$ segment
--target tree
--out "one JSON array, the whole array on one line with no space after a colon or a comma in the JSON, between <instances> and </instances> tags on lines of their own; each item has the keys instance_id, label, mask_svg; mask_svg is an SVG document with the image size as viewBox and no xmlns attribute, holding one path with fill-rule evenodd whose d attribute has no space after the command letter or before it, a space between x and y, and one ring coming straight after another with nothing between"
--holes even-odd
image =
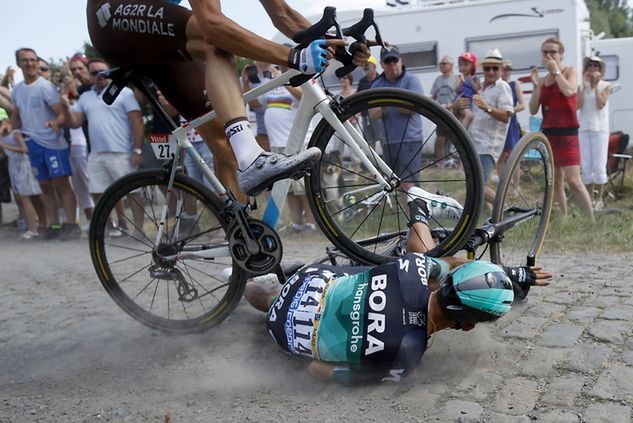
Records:
<instances>
[{"instance_id":1,"label":"tree","mask_svg":"<svg viewBox=\"0 0 633 423\"><path fill-rule=\"evenodd\" d=\"M591 27L595 34L602 32L605 33L606 38L616 38L633 36L633 17L631 9L627 4L627 0L587 0L587 5L590 12L591 20Z\"/></svg>"}]
</instances>

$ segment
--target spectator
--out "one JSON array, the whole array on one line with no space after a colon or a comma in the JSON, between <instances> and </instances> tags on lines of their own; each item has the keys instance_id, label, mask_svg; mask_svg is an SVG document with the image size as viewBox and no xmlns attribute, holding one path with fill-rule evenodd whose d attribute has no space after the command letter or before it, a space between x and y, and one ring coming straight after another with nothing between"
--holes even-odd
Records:
<instances>
[{"instance_id":1,"label":"spectator","mask_svg":"<svg viewBox=\"0 0 633 423\"><path fill-rule=\"evenodd\" d=\"M89 180L87 168L89 147L88 149L88 123L86 119L81 128L66 128L70 142L70 162L73 175L71 179L73 186L80 208L83 209L86 220L86 224L82 229L87 230L91 219L94 206L94 202L89 189ZM72 105L76 102L80 94L90 89L90 75L84 62L87 63L85 56L79 56L75 55L64 66L67 70L68 75L63 78L64 83L62 91L66 93Z\"/></svg>"},{"instance_id":2,"label":"spectator","mask_svg":"<svg viewBox=\"0 0 633 423\"><path fill-rule=\"evenodd\" d=\"M265 121L272 153L284 153L294 120L297 108L302 95L301 87L281 86L259 97L259 102L266 107ZM292 221L291 230L296 233L305 232L316 232L316 225L308 204L303 179L291 181L287 199ZM271 78L281 75L282 71L278 66L270 66Z\"/></svg>"},{"instance_id":3,"label":"spectator","mask_svg":"<svg viewBox=\"0 0 633 423\"><path fill-rule=\"evenodd\" d=\"M513 112L511 87L502 78L503 59L499 49L492 49L487 52L486 56L481 62L484 74L484 79L481 93L473 96L472 103L475 107L473 112L473 119L469 131L482 164L484 179L484 185L488 183L491 174L495 167L495 163L501 155L508 129L508 125ZM460 109L470 107L470 100L466 98L459 98L455 104L455 108ZM486 202L492 204L495 194L492 188L486 186L484 192Z\"/></svg>"},{"instance_id":4,"label":"spectator","mask_svg":"<svg viewBox=\"0 0 633 423\"><path fill-rule=\"evenodd\" d=\"M452 105L457 95L455 89L458 83L458 76L453 73L453 60L450 56L444 55L439 63L441 75L436 78L431 89L431 98L449 110L452 110ZM449 131L442 127L437 127L436 134L435 150L437 160L444 160L447 156L447 151L446 147L448 142L451 142L447 138ZM450 160L448 161L443 164L446 166L450 165Z\"/></svg>"},{"instance_id":5,"label":"spectator","mask_svg":"<svg viewBox=\"0 0 633 423\"><path fill-rule=\"evenodd\" d=\"M342 88L340 95L343 97L347 97L352 95L356 93L357 90L353 87L353 77L350 72L350 74L344 75L341 79L340 77Z\"/></svg>"},{"instance_id":6,"label":"spectator","mask_svg":"<svg viewBox=\"0 0 633 423\"><path fill-rule=\"evenodd\" d=\"M49 81L51 81L52 75L51 69L50 68L48 62L40 57L37 57L40 76L44 78Z\"/></svg>"},{"instance_id":7,"label":"spectator","mask_svg":"<svg viewBox=\"0 0 633 423\"><path fill-rule=\"evenodd\" d=\"M468 129L473 119L473 105L472 100L474 95L479 93L480 89L480 83L479 79L475 74L477 66L477 58L475 54L470 52L466 52L458 57L459 74L457 82L455 86L455 92L459 98L464 98L469 100L469 107L462 107L458 113L458 116L464 128Z\"/></svg>"},{"instance_id":8,"label":"spectator","mask_svg":"<svg viewBox=\"0 0 633 423\"><path fill-rule=\"evenodd\" d=\"M271 76L269 69L270 64L265 62L255 61L255 65L245 66L242 73L242 87L244 93L270 80ZM255 138L260 147L267 151L271 151L270 147L270 143L264 119L266 108L256 99L249 102L249 109L255 113L257 128Z\"/></svg>"},{"instance_id":9,"label":"spectator","mask_svg":"<svg viewBox=\"0 0 633 423\"><path fill-rule=\"evenodd\" d=\"M15 70L11 66L7 67L5 74L2 77L0 83L0 108L3 108L10 116L15 108L14 107L11 97L11 88L14 84L14 78Z\"/></svg>"},{"instance_id":10,"label":"spectator","mask_svg":"<svg viewBox=\"0 0 633 423\"><path fill-rule=\"evenodd\" d=\"M3 109L0 115L0 120L5 121L2 128L3 132L0 136L0 147L9 159L9 172L12 190L21 215L25 218L27 230L20 235L20 239L29 240L36 238L38 235L38 217L32 202L30 198L41 195L42 191L33 174L33 170L29 161L28 150L22 135L18 130L11 130L10 125L6 125L6 120L8 117ZM44 215L41 219L45 219Z\"/></svg>"},{"instance_id":11,"label":"spectator","mask_svg":"<svg viewBox=\"0 0 633 423\"><path fill-rule=\"evenodd\" d=\"M108 65L100 59L93 59L87 64L93 83L92 89L83 93L76 104L71 107L66 95L62 96L64 103L63 111L69 127L78 128L88 119L91 144L91 150L88 160L89 189L96 201L109 185L117 179L135 170L142 162L142 147L144 128L140 106L131 89L125 87L112 105L107 105L101 98L110 81L99 74L109 69ZM133 223L137 229L143 226L143 214L140 198L132 198ZM120 231L128 229L127 222L123 218L122 210L118 210L119 220L111 232L112 236L120 235ZM130 194L131 197L139 194Z\"/></svg>"},{"instance_id":12,"label":"spectator","mask_svg":"<svg viewBox=\"0 0 633 423\"><path fill-rule=\"evenodd\" d=\"M381 120L379 119L374 120L370 119L367 111L361 112L362 120L362 130L365 137L371 147L375 149L376 142L384 138L384 131ZM375 80L378 78L378 74L376 70L377 64L376 59L371 55L364 67L365 76L359 80L357 87L357 92L361 92L370 88Z\"/></svg>"},{"instance_id":13,"label":"spectator","mask_svg":"<svg viewBox=\"0 0 633 423\"><path fill-rule=\"evenodd\" d=\"M579 134L582 179L590 195L594 196L594 189L598 192L594 204L595 211L601 211L603 207L603 196L604 186L607 182L606 168L608 156L609 133L608 99L611 89L610 84L603 80L605 69L605 64L600 57L594 56L583 59L583 83L578 89L578 103L580 127Z\"/></svg>"},{"instance_id":14,"label":"spectator","mask_svg":"<svg viewBox=\"0 0 633 423\"><path fill-rule=\"evenodd\" d=\"M404 192L412 187L421 166L422 143L423 141L421 116L417 114L411 114L395 107L370 109L370 119L382 118L386 134L383 149L383 153L387 163L403 181L401 188ZM415 76L406 72L406 68L402 62L397 46L391 46L390 49L381 48L381 63L384 71L373 84L371 88L400 88L410 90L423 95L423 89L419 79Z\"/></svg>"},{"instance_id":15,"label":"spectator","mask_svg":"<svg viewBox=\"0 0 633 423\"><path fill-rule=\"evenodd\" d=\"M11 118L12 128L20 128L27 138L26 143L31 164L35 169L36 178L41 187L47 222L40 222L40 226L46 227L43 234L43 239L64 239L79 238L81 230L73 218L76 214L76 198L70 182L71 171L68 145L61 130L65 122L63 109L58 92L52 83L41 76L36 52L29 48L21 48L16 51L16 61L22 71L24 80L15 86L12 96L16 109ZM64 210L64 223L60 225L58 198Z\"/></svg>"},{"instance_id":16,"label":"spectator","mask_svg":"<svg viewBox=\"0 0 633 423\"><path fill-rule=\"evenodd\" d=\"M589 194L581 179L580 172L580 152L578 136L578 130L579 124L576 112L577 104L577 69L572 66L563 66L562 62L564 51L564 46L558 38L549 38L541 44L542 62L548 73L543 77L539 77L537 67L531 67L531 78L533 85L533 91L529 105L531 114L535 115L541 107L543 118L541 128L543 133L548 137L553 151L553 158L555 170L554 185L554 195L563 215L567 216L567 200L564 187L566 181L580 208L593 220L593 210Z\"/></svg>"},{"instance_id":17,"label":"spectator","mask_svg":"<svg viewBox=\"0 0 633 423\"><path fill-rule=\"evenodd\" d=\"M497 164L497 171L500 176L502 174L504 165L512 150L521 138L521 128L517 118L517 114L525 109L525 101L521 85L519 81L510 81L511 75L513 69L511 61L506 60L503 66L502 77L509 85L512 91L513 113L510 119L508 130L502 153ZM514 172L514 186L516 190L519 185L520 172ZM518 192L514 192L513 195L518 195Z\"/></svg>"},{"instance_id":18,"label":"spectator","mask_svg":"<svg viewBox=\"0 0 633 423\"><path fill-rule=\"evenodd\" d=\"M206 165L210 168L213 173L214 169L214 166L212 153L198 132L197 132L195 128L187 133L187 137L201 157ZM186 153L184 159L184 164L188 175L207 186L208 188L213 189L210 182L205 178L202 172L194 162L193 158ZM186 121L184 118L180 117L180 122L183 123ZM163 97L161 93L159 97Z\"/></svg>"}]
</instances>

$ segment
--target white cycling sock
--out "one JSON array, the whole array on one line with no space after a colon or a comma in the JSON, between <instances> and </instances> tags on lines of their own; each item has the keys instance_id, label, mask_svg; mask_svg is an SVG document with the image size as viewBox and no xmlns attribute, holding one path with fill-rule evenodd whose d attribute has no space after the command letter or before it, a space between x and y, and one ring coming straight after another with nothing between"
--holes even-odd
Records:
<instances>
[{"instance_id":1,"label":"white cycling sock","mask_svg":"<svg viewBox=\"0 0 633 423\"><path fill-rule=\"evenodd\" d=\"M242 120L234 120L225 126L225 132L237 160L239 170L243 170L247 169L264 150L259 145L256 141L251 129L250 125L246 119Z\"/></svg>"}]
</instances>

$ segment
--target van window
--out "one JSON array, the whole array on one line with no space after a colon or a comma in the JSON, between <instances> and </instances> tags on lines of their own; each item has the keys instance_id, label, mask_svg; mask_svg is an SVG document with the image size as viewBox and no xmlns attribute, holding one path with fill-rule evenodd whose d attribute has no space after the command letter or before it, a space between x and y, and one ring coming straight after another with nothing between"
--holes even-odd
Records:
<instances>
[{"instance_id":1,"label":"van window","mask_svg":"<svg viewBox=\"0 0 633 423\"><path fill-rule=\"evenodd\" d=\"M407 68L409 70L436 69L438 65L437 42L433 41L426 42L411 44L399 44L397 45L401 55L403 63Z\"/></svg>"},{"instance_id":2,"label":"van window","mask_svg":"<svg viewBox=\"0 0 633 423\"><path fill-rule=\"evenodd\" d=\"M604 81L614 81L619 79L619 56L615 55L601 55L600 57L605 63L605 70Z\"/></svg>"},{"instance_id":3,"label":"van window","mask_svg":"<svg viewBox=\"0 0 633 423\"><path fill-rule=\"evenodd\" d=\"M550 30L536 32L515 34L508 34L503 36L466 38L466 49L476 54L479 59L483 59L489 49L499 49L503 57L512 61L513 66L515 70L528 70L533 66L542 67L540 48L541 44L548 38L558 36L558 31L554 29Z\"/></svg>"}]
</instances>

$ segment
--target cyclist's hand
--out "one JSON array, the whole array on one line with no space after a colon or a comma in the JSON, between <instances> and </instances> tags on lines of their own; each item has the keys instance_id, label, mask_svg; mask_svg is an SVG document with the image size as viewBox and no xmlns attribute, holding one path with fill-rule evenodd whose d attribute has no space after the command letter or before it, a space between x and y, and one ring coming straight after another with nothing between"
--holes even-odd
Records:
<instances>
[{"instance_id":1,"label":"cyclist's hand","mask_svg":"<svg viewBox=\"0 0 633 423\"><path fill-rule=\"evenodd\" d=\"M288 62L288 66L301 72L308 75L318 73L325 71L329 60L334 56L334 49L338 46L345 45L345 41L338 39L325 40L319 39L310 43L307 48L301 49L294 48L290 50Z\"/></svg>"},{"instance_id":2,"label":"cyclist's hand","mask_svg":"<svg viewBox=\"0 0 633 423\"><path fill-rule=\"evenodd\" d=\"M350 47L350 52L353 56L352 60L353 64L359 67L363 67L366 65L367 61L371 55L371 52L366 44L355 42Z\"/></svg>"},{"instance_id":3,"label":"cyclist's hand","mask_svg":"<svg viewBox=\"0 0 633 423\"><path fill-rule=\"evenodd\" d=\"M546 271L542 270L542 268L538 267L530 267L531 270L535 273L536 279L534 282L535 287L536 286L548 286L552 278L552 274Z\"/></svg>"}]
</instances>

